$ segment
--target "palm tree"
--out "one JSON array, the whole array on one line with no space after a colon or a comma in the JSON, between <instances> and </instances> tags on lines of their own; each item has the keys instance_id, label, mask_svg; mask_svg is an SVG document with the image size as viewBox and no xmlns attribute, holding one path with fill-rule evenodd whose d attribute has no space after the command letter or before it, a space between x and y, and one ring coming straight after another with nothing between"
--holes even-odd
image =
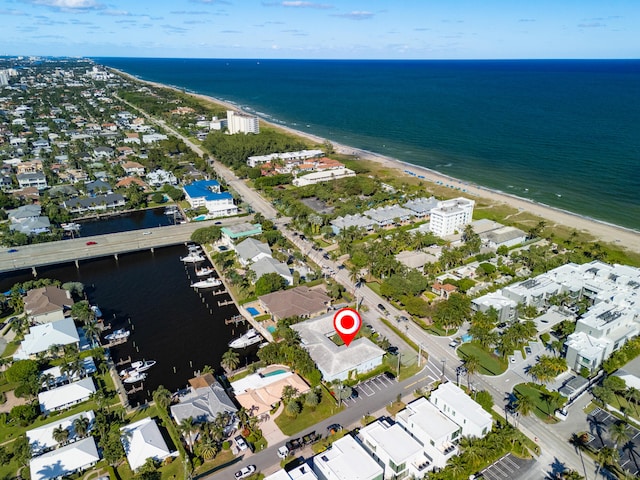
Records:
<instances>
[{"instance_id":1,"label":"palm tree","mask_svg":"<svg viewBox=\"0 0 640 480\"><path fill-rule=\"evenodd\" d=\"M614 448L617 449L619 444L623 444L629 440L631 436L630 432L627 429L627 424L621 421L619 421L610 427L609 432L611 438L614 442Z\"/></svg>"},{"instance_id":2,"label":"palm tree","mask_svg":"<svg viewBox=\"0 0 640 480\"><path fill-rule=\"evenodd\" d=\"M188 446L191 454L193 454L193 441L192 434L196 433L200 429L194 422L193 417L188 417L181 421L178 427L180 431L185 439Z\"/></svg>"},{"instance_id":3,"label":"palm tree","mask_svg":"<svg viewBox=\"0 0 640 480\"><path fill-rule=\"evenodd\" d=\"M221 365L231 371L236 369L239 364L239 357L238 353L231 349L230 349L222 355Z\"/></svg>"},{"instance_id":4,"label":"palm tree","mask_svg":"<svg viewBox=\"0 0 640 480\"><path fill-rule=\"evenodd\" d=\"M607 446L605 446L599 450L596 457L602 468L603 467L611 466L615 466L619 460L619 454L618 450Z\"/></svg>"},{"instance_id":5,"label":"palm tree","mask_svg":"<svg viewBox=\"0 0 640 480\"><path fill-rule=\"evenodd\" d=\"M480 358L477 356L472 354L467 356L464 360L464 365L467 371L468 388L470 389L470 378L473 374L477 373L481 365Z\"/></svg>"},{"instance_id":6,"label":"palm tree","mask_svg":"<svg viewBox=\"0 0 640 480\"><path fill-rule=\"evenodd\" d=\"M162 410L166 412L167 409L171 402L171 393L161 384L153 393L153 399L157 407Z\"/></svg>"},{"instance_id":7,"label":"palm tree","mask_svg":"<svg viewBox=\"0 0 640 480\"><path fill-rule=\"evenodd\" d=\"M58 425L53 431L52 436L55 441L59 444L61 445L66 442L69 437L70 433L68 429L66 428L62 428L62 425Z\"/></svg>"},{"instance_id":8,"label":"palm tree","mask_svg":"<svg viewBox=\"0 0 640 480\"><path fill-rule=\"evenodd\" d=\"M640 390L634 387L629 387L625 392L625 398L629 403L633 403L634 405L634 410L637 416L638 414L637 406L639 402L640 404Z\"/></svg>"},{"instance_id":9,"label":"palm tree","mask_svg":"<svg viewBox=\"0 0 640 480\"><path fill-rule=\"evenodd\" d=\"M527 416L532 413L535 406L531 398L518 392L515 393L517 399L515 411L522 416Z\"/></svg>"},{"instance_id":10,"label":"palm tree","mask_svg":"<svg viewBox=\"0 0 640 480\"><path fill-rule=\"evenodd\" d=\"M46 385L47 390L49 390L54 382L55 381L55 377L50 373L45 373L47 374L42 375L40 379L42 383Z\"/></svg>"},{"instance_id":11,"label":"palm tree","mask_svg":"<svg viewBox=\"0 0 640 480\"><path fill-rule=\"evenodd\" d=\"M582 450L585 449L588 442L588 435L585 433L579 434L573 433L569 442L574 445L580 456L581 461L585 475L587 475L586 466L583 459Z\"/></svg>"},{"instance_id":12,"label":"palm tree","mask_svg":"<svg viewBox=\"0 0 640 480\"><path fill-rule=\"evenodd\" d=\"M212 459L216 456L219 451L219 446L217 441L208 434L203 436L198 446L198 449L200 454L204 460L208 460Z\"/></svg>"},{"instance_id":13,"label":"palm tree","mask_svg":"<svg viewBox=\"0 0 640 480\"><path fill-rule=\"evenodd\" d=\"M73 428L77 437L84 437L87 433L89 426L90 422L88 418L84 416L80 416L82 417L76 418L73 422Z\"/></svg>"},{"instance_id":14,"label":"palm tree","mask_svg":"<svg viewBox=\"0 0 640 480\"><path fill-rule=\"evenodd\" d=\"M582 480L585 478L576 471L574 470L565 470L561 475L563 480Z\"/></svg>"},{"instance_id":15,"label":"palm tree","mask_svg":"<svg viewBox=\"0 0 640 480\"><path fill-rule=\"evenodd\" d=\"M206 365L202 368L201 373L202 375L212 373L210 374L214 373L213 367L209 365Z\"/></svg>"},{"instance_id":16,"label":"palm tree","mask_svg":"<svg viewBox=\"0 0 640 480\"><path fill-rule=\"evenodd\" d=\"M84 328L86 338L91 342L92 346L96 346L96 340L99 336L101 330L96 322L88 322Z\"/></svg>"}]
</instances>

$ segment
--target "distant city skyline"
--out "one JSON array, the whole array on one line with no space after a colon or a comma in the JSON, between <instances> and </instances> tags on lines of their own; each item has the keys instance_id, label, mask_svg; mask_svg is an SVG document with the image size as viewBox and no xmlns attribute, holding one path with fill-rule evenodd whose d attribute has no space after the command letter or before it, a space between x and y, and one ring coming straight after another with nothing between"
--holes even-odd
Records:
<instances>
[{"instance_id":1,"label":"distant city skyline","mask_svg":"<svg viewBox=\"0 0 640 480\"><path fill-rule=\"evenodd\" d=\"M0 26L4 34L0 55L10 55L211 58L364 59L471 59L640 58L640 37L636 31L640 21L640 3L636 0L527 0L311 0L133 0L4 0L0 8Z\"/></svg>"}]
</instances>

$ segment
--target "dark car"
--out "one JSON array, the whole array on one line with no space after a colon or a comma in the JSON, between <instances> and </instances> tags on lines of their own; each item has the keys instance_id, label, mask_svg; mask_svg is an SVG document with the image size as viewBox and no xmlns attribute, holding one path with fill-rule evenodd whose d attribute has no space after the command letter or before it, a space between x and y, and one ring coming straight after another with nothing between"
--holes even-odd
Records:
<instances>
[{"instance_id":1,"label":"dark car","mask_svg":"<svg viewBox=\"0 0 640 480\"><path fill-rule=\"evenodd\" d=\"M406 316L400 316L399 319L400 321L407 322L409 321L409 318Z\"/></svg>"},{"instance_id":2,"label":"dark car","mask_svg":"<svg viewBox=\"0 0 640 480\"><path fill-rule=\"evenodd\" d=\"M383 304L379 304L378 303L377 308L383 312L386 312L386 309Z\"/></svg>"},{"instance_id":3,"label":"dark car","mask_svg":"<svg viewBox=\"0 0 640 480\"><path fill-rule=\"evenodd\" d=\"M341 431L343 427L339 424L335 423L336 424L332 424L327 427L327 431L331 434Z\"/></svg>"},{"instance_id":4,"label":"dark car","mask_svg":"<svg viewBox=\"0 0 640 480\"><path fill-rule=\"evenodd\" d=\"M215 225L220 225L223 223L220 221L218 221L213 224Z\"/></svg>"},{"instance_id":5,"label":"dark car","mask_svg":"<svg viewBox=\"0 0 640 480\"><path fill-rule=\"evenodd\" d=\"M18 249L12 248L8 250L7 249L7 253L14 253L18 252Z\"/></svg>"},{"instance_id":6,"label":"dark car","mask_svg":"<svg viewBox=\"0 0 640 480\"><path fill-rule=\"evenodd\" d=\"M387 352L393 355L397 355L399 351L397 346L390 346L387 348Z\"/></svg>"},{"instance_id":7,"label":"dark car","mask_svg":"<svg viewBox=\"0 0 640 480\"><path fill-rule=\"evenodd\" d=\"M508 325L504 322L500 323L496 326L499 328L504 328Z\"/></svg>"},{"instance_id":8,"label":"dark car","mask_svg":"<svg viewBox=\"0 0 640 480\"><path fill-rule=\"evenodd\" d=\"M87 242L86 243L87 246L97 245L97 242L93 241L89 241Z\"/></svg>"},{"instance_id":9,"label":"dark car","mask_svg":"<svg viewBox=\"0 0 640 480\"><path fill-rule=\"evenodd\" d=\"M357 389L356 388L352 388L352 392L350 396L351 399L355 399L359 397L359 393Z\"/></svg>"}]
</instances>

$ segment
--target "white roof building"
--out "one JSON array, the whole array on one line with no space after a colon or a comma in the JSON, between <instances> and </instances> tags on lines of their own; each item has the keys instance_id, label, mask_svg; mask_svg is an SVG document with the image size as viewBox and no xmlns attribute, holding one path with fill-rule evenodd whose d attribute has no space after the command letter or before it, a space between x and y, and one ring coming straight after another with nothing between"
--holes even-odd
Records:
<instances>
[{"instance_id":1,"label":"white roof building","mask_svg":"<svg viewBox=\"0 0 640 480\"><path fill-rule=\"evenodd\" d=\"M265 477L264 480L318 480L318 476L314 472L310 465L306 463L291 470L287 471L283 469L279 470L272 474Z\"/></svg>"},{"instance_id":2,"label":"white roof building","mask_svg":"<svg viewBox=\"0 0 640 480\"><path fill-rule=\"evenodd\" d=\"M340 168L331 169L310 173L293 179L292 184L299 187L330 181L339 180L337 179L352 177L356 176L356 172L345 167L338 167Z\"/></svg>"},{"instance_id":3,"label":"white roof building","mask_svg":"<svg viewBox=\"0 0 640 480\"><path fill-rule=\"evenodd\" d=\"M333 324L334 311L329 314L309 320L290 326L300 334L302 346L307 350L321 372L325 381L329 382L337 379L344 380L348 378L351 372L365 373L382 364L383 356L385 352L367 338L360 338L353 341L348 347L336 345L331 339L335 332Z\"/></svg>"},{"instance_id":4,"label":"white roof building","mask_svg":"<svg viewBox=\"0 0 640 480\"><path fill-rule=\"evenodd\" d=\"M364 212L365 215L370 218L380 226L394 225L397 221L401 222L409 220L413 215L413 211L396 205L390 205L388 206L381 207L374 209L370 209Z\"/></svg>"},{"instance_id":5,"label":"white roof building","mask_svg":"<svg viewBox=\"0 0 640 480\"><path fill-rule=\"evenodd\" d=\"M334 233L337 235L341 230L350 228L351 227L361 228L367 230L367 231L373 229L374 225L376 225L376 222L369 218L363 215L359 214L353 215L346 215L342 217L338 217L330 222Z\"/></svg>"},{"instance_id":6,"label":"white roof building","mask_svg":"<svg viewBox=\"0 0 640 480\"><path fill-rule=\"evenodd\" d=\"M293 285L293 276L288 266L285 264L276 260L269 256L270 257L263 257L258 260L249 267L256 275L256 279L258 279L262 276L269 273L276 273L286 280L288 285Z\"/></svg>"},{"instance_id":7,"label":"white roof building","mask_svg":"<svg viewBox=\"0 0 640 480\"><path fill-rule=\"evenodd\" d=\"M268 244L259 241L253 238L248 238L237 244L234 248L238 256L238 258L241 264L246 265L250 263L255 262L263 258L271 257L272 253Z\"/></svg>"},{"instance_id":8,"label":"white roof building","mask_svg":"<svg viewBox=\"0 0 640 480\"><path fill-rule=\"evenodd\" d=\"M371 456L384 465L384 479L392 479L408 477L422 478L431 464L424 453L422 445L398 424L393 424L386 420L378 420L360 429L358 435Z\"/></svg>"},{"instance_id":9,"label":"white roof building","mask_svg":"<svg viewBox=\"0 0 640 480\"><path fill-rule=\"evenodd\" d=\"M151 458L160 461L170 456L177 456L177 452L171 452L163 438L161 433L157 425L153 419L147 417L139 421L121 428L122 435L121 439L129 465L134 472L146 463L146 459Z\"/></svg>"},{"instance_id":10,"label":"white roof building","mask_svg":"<svg viewBox=\"0 0 640 480\"><path fill-rule=\"evenodd\" d=\"M87 377L76 382L65 385L61 387L42 392L38 394L38 399L40 404L40 408L43 413L48 413L54 411L60 410L89 399L91 395L95 393L96 389L92 378Z\"/></svg>"},{"instance_id":11,"label":"white roof building","mask_svg":"<svg viewBox=\"0 0 640 480\"><path fill-rule=\"evenodd\" d=\"M27 359L38 353L47 351L52 345L65 345L79 343L80 338L72 318L64 318L64 319L39 325L34 326L30 328L30 333L26 334L20 347L14 355L14 359Z\"/></svg>"},{"instance_id":12,"label":"white roof building","mask_svg":"<svg viewBox=\"0 0 640 480\"><path fill-rule=\"evenodd\" d=\"M438 207L438 200L433 197L423 197L411 200L404 204L404 207L412 211L414 216L421 218L430 215L432 209Z\"/></svg>"},{"instance_id":13,"label":"white roof building","mask_svg":"<svg viewBox=\"0 0 640 480\"><path fill-rule=\"evenodd\" d=\"M247 134L247 133L260 134L258 117L241 112L235 112L230 109L227 113L227 127L230 134L242 133Z\"/></svg>"},{"instance_id":14,"label":"white roof building","mask_svg":"<svg viewBox=\"0 0 640 480\"><path fill-rule=\"evenodd\" d=\"M461 427L463 436L483 437L492 429L493 419L491 415L461 389L451 382L440 384L436 390L432 391L429 401L441 411L446 416Z\"/></svg>"},{"instance_id":15,"label":"white roof building","mask_svg":"<svg viewBox=\"0 0 640 480\"><path fill-rule=\"evenodd\" d=\"M498 312L498 320L501 322L505 322L514 320L517 312L517 303L513 300L504 296L499 292L492 292L471 300L472 310L487 313L492 307Z\"/></svg>"},{"instance_id":16,"label":"white roof building","mask_svg":"<svg viewBox=\"0 0 640 480\"><path fill-rule=\"evenodd\" d=\"M427 457L431 464L426 468L443 468L450 458L458 454L458 448L455 444L461 436L462 428L444 415L432 404L423 397L408 404L406 408L396 415L396 419L399 425L421 444Z\"/></svg>"},{"instance_id":17,"label":"white roof building","mask_svg":"<svg viewBox=\"0 0 640 480\"><path fill-rule=\"evenodd\" d=\"M67 417L28 431L26 433L33 457L38 455L54 448L60 445L53 439L53 433L59 426L63 429L68 429L70 432L69 438L72 439L77 435L73 427L73 422L77 419L83 417L87 418L89 422L88 432L92 428L95 417L94 411L86 411Z\"/></svg>"},{"instance_id":18,"label":"white roof building","mask_svg":"<svg viewBox=\"0 0 640 480\"><path fill-rule=\"evenodd\" d=\"M455 231L472 222L473 210L475 201L460 197L458 198L439 202L437 207L431 210L430 219L430 230L436 235L442 237L452 235Z\"/></svg>"},{"instance_id":19,"label":"white roof building","mask_svg":"<svg viewBox=\"0 0 640 480\"><path fill-rule=\"evenodd\" d=\"M324 480L380 480L383 478L384 470L351 435L347 435L333 442L332 448L313 457L314 470L318 475L318 477Z\"/></svg>"},{"instance_id":20,"label":"white roof building","mask_svg":"<svg viewBox=\"0 0 640 480\"><path fill-rule=\"evenodd\" d=\"M93 437L89 437L32 459L30 463L31 480L46 480L63 477L83 470L91 467L97 463L100 459L95 441Z\"/></svg>"},{"instance_id":21,"label":"white roof building","mask_svg":"<svg viewBox=\"0 0 640 480\"><path fill-rule=\"evenodd\" d=\"M321 150L314 149L316 150L304 150L292 152L274 153L266 155L251 156L247 158L247 165L251 167L255 167L258 165L271 162L279 159L286 163L294 161L303 161L312 158L320 157L324 156L324 152Z\"/></svg>"}]
</instances>

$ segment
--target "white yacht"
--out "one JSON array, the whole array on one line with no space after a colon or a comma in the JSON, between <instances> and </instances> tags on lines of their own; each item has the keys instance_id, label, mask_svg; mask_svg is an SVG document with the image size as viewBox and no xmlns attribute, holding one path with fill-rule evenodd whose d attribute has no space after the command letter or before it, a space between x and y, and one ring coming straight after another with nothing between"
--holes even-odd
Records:
<instances>
[{"instance_id":1,"label":"white yacht","mask_svg":"<svg viewBox=\"0 0 640 480\"><path fill-rule=\"evenodd\" d=\"M118 329L109 334L105 335L105 340L109 341L125 339L129 337L130 333L130 331L122 329Z\"/></svg>"},{"instance_id":2,"label":"white yacht","mask_svg":"<svg viewBox=\"0 0 640 480\"><path fill-rule=\"evenodd\" d=\"M192 253L194 252L190 253L186 256L185 257L181 257L180 260L185 263L196 263L201 262L205 260L205 257L201 255L198 253Z\"/></svg>"},{"instance_id":3,"label":"white yacht","mask_svg":"<svg viewBox=\"0 0 640 480\"><path fill-rule=\"evenodd\" d=\"M211 267L204 267L200 269L196 269L196 272L195 272L198 277L207 276L214 273L215 271L215 269Z\"/></svg>"},{"instance_id":4,"label":"white yacht","mask_svg":"<svg viewBox=\"0 0 640 480\"><path fill-rule=\"evenodd\" d=\"M147 371L157 363L155 360L145 360L143 361L138 361L132 362L130 367L120 371L119 374L121 377L126 378L136 373L141 373Z\"/></svg>"},{"instance_id":5,"label":"white yacht","mask_svg":"<svg viewBox=\"0 0 640 480\"><path fill-rule=\"evenodd\" d=\"M244 348L262 341L262 337L254 330L256 329L250 328L245 334L238 338L231 341L228 345L229 347L239 349Z\"/></svg>"},{"instance_id":6,"label":"white yacht","mask_svg":"<svg viewBox=\"0 0 640 480\"><path fill-rule=\"evenodd\" d=\"M212 288L221 285L222 282L220 280L213 277L210 277L210 278L196 282L192 283L190 286L193 288Z\"/></svg>"},{"instance_id":7,"label":"white yacht","mask_svg":"<svg viewBox=\"0 0 640 480\"><path fill-rule=\"evenodd\" d=\"M139 382L145 380L147 375L146 373L135 371L133 371L133 372L127 375L123 380L124 383L126 383L130 384Z\"/></svg>"}]
</instances>

